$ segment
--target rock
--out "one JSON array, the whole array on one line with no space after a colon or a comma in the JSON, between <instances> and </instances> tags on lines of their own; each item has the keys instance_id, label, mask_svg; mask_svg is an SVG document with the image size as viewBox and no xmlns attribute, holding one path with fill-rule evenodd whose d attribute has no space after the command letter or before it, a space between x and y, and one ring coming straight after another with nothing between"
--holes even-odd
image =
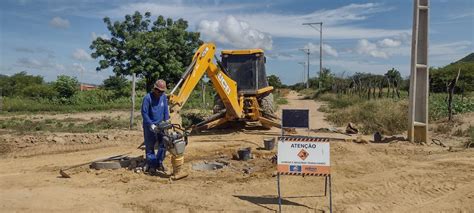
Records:
<instances>
[{"instance_id":1,"label":"rock","mask_svg":"<svg viewBox=\"0 0 474 213\"><path fill-rule=\"evenodd\" d=\"M52 141L59 144L64 145L65 144L65 140L63 138L59 137L53 137Z\"/></svg>"},{"instance_id":2,"label":"rock","mask_svg":"<svg viewBox=\"0 0 474 213\"><path fill-rule=\"evenodd\" d=\"M46 141L51 142L52 142L54 137L52 136L48 136L47 138L46 136Z\"/></svg>"}]
</instances>

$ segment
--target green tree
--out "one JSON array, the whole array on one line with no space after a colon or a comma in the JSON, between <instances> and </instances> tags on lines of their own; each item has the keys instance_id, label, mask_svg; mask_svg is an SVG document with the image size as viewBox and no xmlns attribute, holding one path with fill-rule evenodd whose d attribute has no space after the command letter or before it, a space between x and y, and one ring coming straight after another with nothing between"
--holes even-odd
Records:
<instances>
[{"instance_id":1,"label":"green tree","mask_svg":"<svg viewBox=\"0 0 474 213\"><path fill-rule=\"evenodd\" d=\"M64 99L68 99L72 97L79 89L79 84L78 80L74 77L72 77L64 75L59 75L57 78L56 82L54 82L54 87L56 91L57 91L60 98Z\"/></svg>"},{"instance_id":2,"label":"green tree","mask_svg":"<svg viewBox=\"0 0 474 213\"><path fill-rule=\"evenodd\" d=\"M430 68L430 90L433 92L446 92L448 82L455 78L458 71L460 68L461 72L460 77L455 89L455 93L474 91L474 75L474 62L456 62L458 63L453 63L443 67L435 68Z\"/></svg>"},{"instance_id":3,"label":"green tree","mask_svg":"<svg viewBox=\"0 0 474 213\"><path fill-rule=\"evenodd\" d=\"M53 87L51 84L33 84L25 87L21 90L21 93L23 97L41 98L45 98L52 99L58 96L58 92Z\"/></svg>"},{"instance_id":4,"label":"green tree","mask_svg":"<svg viewBox=\"0 0 474 213\"><path fill-rule=\"evenodd\" d=\"M23 89L26 87L34 85L39 85L44 83L44 81L43 77L39 76L28 75L25 71L24 71L17 73L9 77L7 76L2 76L0 79L0 87L2 90L2 94L5 96L19 96L23 95Z\"/></svg>"},{"instance_id":5,"label":"green tree","mask_svg":"<svg viewBox=\"0 0 474 213\"><path fill-rule=\"evenodd\" d=\"M113 75L103 81L103 83L102 87L107 90L111 90L115 95L117 97L130 95L131 90L130 83L124 76L120 75L120 76Z\"/></svg>"},{"instance_id":6,"label":"green tree","mask_svg":"<svg viewBox=\"0 0 474 213\"><path fill-rule=\"evenodd\" d=\"M99 65L96 69L97 71L110 68L118 75L130 75L134 72L139 77L146 79L146 85L147 91L150 91L155 80L159 78L165 79L168 82L173 82L179 79L186 67L191 61L194 50L203 42L199 39L200 33L196 32L187 31L188 25L187 21L180 19L174 21L170 18L165 19L161 14L152 22L150 11L143 15L137 11L132 15L126 15L125 20L112 22L107 16L103 20L111 34L111 39L98 38L93 41L90 47L94 52L90 55L94 58L100 58Z\"/></svg>"},{"instance_id":7,"label":"green tree","mask_svg":"<svg viewBox=\"0 0 474 213\"><path fill-rule=\"evenodd\" d=\"M397 69L393 68L389 70L388 70L386 74L384 75L392 82L396 82L398 83L402 81L402 78L400 73Z\"/></svg>"},{"instance_id":8,"label":"green tree","mask_svg":"<svg viewBox=\"0 0 474 213\"><path fill-rule=\"evenodd\" d=\"M285 86L281 83L281 82L280 78L278 76L274 75L271 75L267 77L268 81L268 83L269 85L274 87L275 88L281 88Z\"/></svg>"},{"instance_id":9,"label":"green tree","mask_svg":"<svg viewBox=\"0 0 474 213\"><path fill-rule=\"evenodd\" d=\"M321 83L321 87L322 91L327 91L332 89L332 87L334 80L334 74L332 74L330 69L328 68L323 68L320 76L319 79ZM317 88L320 86L316 84L313 86Z\"/></svg>"}]
</instances>

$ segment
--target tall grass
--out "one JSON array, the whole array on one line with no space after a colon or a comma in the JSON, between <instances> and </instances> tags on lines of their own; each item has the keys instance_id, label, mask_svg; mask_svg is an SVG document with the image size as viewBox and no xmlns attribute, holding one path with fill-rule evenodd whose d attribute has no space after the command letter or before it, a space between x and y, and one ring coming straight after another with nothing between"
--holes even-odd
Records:
<instances>
[{"instance_id":1,"label":"tall grass","mask_svg":"<svg viewBox=\"0 0 474 213\"><path fill-rule=\"evenodd\" d=\"M363 133L370 134L378 131L384 134L397 134L406 129L408 105L406 100L400 100L396 101L391 99L364 100L356 96L326 94L321 95L320 99L328 102L329 106L322 110L329 113L327 119L339 126L343 126L350 122L356 124Z\"/></svg>"},{"instance_id":2,"label":"tall grass","mask_svg":"<svg viewBox=\"0 0 474 213\"><path fill-rule=\"evenodd\" d=\"M328 113L327 119L337 125L345 125L350 122L357 124L363 133L369 134L378 131L384 134L397 134L401 133L407 129L408 117L408 98L396 99L386 98L369 100L356 96L344 95L340 95L325 93L316 98L327 102L328 106L321 109L323 111ZM430 122L447 117L448 115L447 104L445 100L446 94L432 93L429 98L429 118ZM465 97L462 102L460 95L454 98L453 110L454 114L459 114L474 111L474 97Z\"/></svg>"}]
</instances>

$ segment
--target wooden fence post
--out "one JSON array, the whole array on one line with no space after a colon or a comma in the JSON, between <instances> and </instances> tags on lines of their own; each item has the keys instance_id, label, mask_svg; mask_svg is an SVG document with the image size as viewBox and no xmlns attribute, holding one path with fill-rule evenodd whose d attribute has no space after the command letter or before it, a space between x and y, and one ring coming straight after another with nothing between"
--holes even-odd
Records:
<instances>
[{"instance_id":1,"label":"wooden fence post","mask_svg":"<svg viewBox=\"0 0 474 213\"><path fill-rule=\"evenodd\" d=\"M130 124L129 128L131 129L133 128L134 118L135 101L135 87L136 75L134 72L132 75L132 91L131 98L132 104L130 118Z\"/></svg>"}]
</instances>

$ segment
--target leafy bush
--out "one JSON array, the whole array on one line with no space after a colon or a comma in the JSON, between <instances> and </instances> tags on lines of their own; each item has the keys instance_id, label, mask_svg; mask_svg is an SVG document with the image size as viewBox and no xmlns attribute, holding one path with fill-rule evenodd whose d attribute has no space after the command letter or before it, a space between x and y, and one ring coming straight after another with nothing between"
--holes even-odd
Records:
<instances>
[{"instance_id":1,"label":"leafy bush","mask_svg":"<svg viewBox=\"0 0 474 213\"><path fill-rule=\"evenodd\" d=\"M34 84L27 86L21 90L21 93L23 97L42 98L49 99L53 99L53 98L58 96L58 92L54 89L52 85L48 84Z\"/></svg>"},{"instance_id":2,"label":"leafy bush","mask_svg":"<svg viewBox=\"0 0 474 213\"><path fill-rule=\"evenodd\" d=\"M65 101L74 95L79 89L79 84L78 80L74 77L72 77L64 75L61 75L57 77L57 81L54 83L54 87L56 91L57 91L60 98Z\"/></svg>"},{"instance_id":3,"label":"leafy bush","mask_svg":"<svg viewBox=\"0 0 474 213\"><path fill-rule=\"evenodd\" d=\"M283 84L282 83L279 77L275 75L270 75L267 77L269 86L273 86L275 88L283 88L287 86Z\"/></svg>"},{"instance_id":4,"label":"leafy bush","mask_svg":"<svg viewBox=\"0 0 474 213\"><path fill-rule=\"evenodd\" d=\"M115 97L119 97L130 96L131 92L131 85L129 81L123 76L117 76L113 75L103 81L103 85L102 88L112 91L115 96Z\"/></svg>"},{"instance_id":5,"label":"leafy bush","mask_svg":"<svg viewBox=\"0 0 474 213\"><path fill-rule=\"evenodd\" d=\"M96 90L83 91L79 92L74 96L71 99L71 103L80 104L103 104L111 102L118 99L115 98L114 92L107 90L100 89L96 89Z\"/></svg>"},{"instance_id":6,"label":"leafy bush","mask_svg":"<svg viewBox=\"0 0 474 213\"><path fill-rule=\"evenodd\" d=\"M36 85L40 85L44 83L43 77L39 76L28 75L27 73L23 71L15 74L9 77L10 76L1 75L0 78L0 88L2 91L2 95L5 96L17 96L22 95L22 90L27 87L30 86Z\"/></svg>"}]
</instances>

